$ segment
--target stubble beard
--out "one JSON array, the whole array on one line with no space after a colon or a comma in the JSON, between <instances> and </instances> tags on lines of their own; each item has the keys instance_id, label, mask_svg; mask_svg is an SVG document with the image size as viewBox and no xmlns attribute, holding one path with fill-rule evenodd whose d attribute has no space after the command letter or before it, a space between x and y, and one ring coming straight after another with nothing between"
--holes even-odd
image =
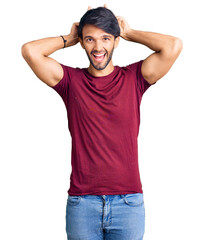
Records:
<instances>
[{"instance_id":1,"label":"stubble beard","mask_svg":"<svg viewBox=\"0 0 204 240\"><path fill-rule=\"evenodd\" d=\"M110 62L111 61L114 50L114 45L107 60L105 64L103 65L105 66L100 66L100 62L98 66L96 65L95 65L90 56L86 50L85 48L85 50L89 60L92 66L97 70L104 70ZM106 56L108 54L106 50Z\"/></svg>"}]
</instances>

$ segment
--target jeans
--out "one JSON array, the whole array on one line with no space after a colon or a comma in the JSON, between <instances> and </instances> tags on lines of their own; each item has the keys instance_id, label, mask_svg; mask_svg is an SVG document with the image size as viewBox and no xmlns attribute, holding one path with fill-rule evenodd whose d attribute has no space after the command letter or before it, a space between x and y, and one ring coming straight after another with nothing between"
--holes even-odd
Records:
<instances>
[{"instance_id":1,"label":"jeans","mask_svg":"<svg viewBox=\"0 0 204 240\"><path fill-rule=\"evenodd\" d=\"M67 236L68 240L142 240L144 235L145 227L145 211L143 195L142 193L133 193L135 194L113 195L90 195L72 196L68 195L66 211L66 228Z\"/></svg>"}]
</instances>

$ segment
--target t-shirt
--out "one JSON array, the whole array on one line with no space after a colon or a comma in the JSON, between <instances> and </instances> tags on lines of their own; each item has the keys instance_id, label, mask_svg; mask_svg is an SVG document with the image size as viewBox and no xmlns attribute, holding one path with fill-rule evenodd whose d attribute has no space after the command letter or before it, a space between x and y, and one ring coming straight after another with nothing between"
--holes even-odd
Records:
<instances>
[{"instance_id":1,"label":"t-shirt","mask_svg":"<svg viewBox=\"0 0 204 240\"><path fill-rule=\"evenodd\" d=\"M138 144L137 140L138 136L140 121L140 105L143 93L151 86L143 77L141 71L141 67L143 60L124 67L114 66L114 70L108 75L104 76L96 77L90 74L87 68L75 68L64 65L60 63L64 72L64 76L55 86L51 86L61 97L66 107L67 111L68 128L70 132L72 145L71 152L71 163L72 169L70 177L70 187L67 193L72 196L87 195L108 195L138 193L143 193L138 164Z\"/></svg>"}]
</instances>

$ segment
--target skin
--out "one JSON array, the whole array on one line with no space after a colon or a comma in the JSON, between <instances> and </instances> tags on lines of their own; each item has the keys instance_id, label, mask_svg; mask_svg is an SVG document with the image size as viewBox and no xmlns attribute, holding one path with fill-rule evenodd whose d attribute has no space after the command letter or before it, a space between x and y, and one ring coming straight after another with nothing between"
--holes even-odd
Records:
<instances>
[{"instance_id":1,"label":"skin","mask_svg":"<svg viewBox=\"0 0 204 240\"><path fill-rule=\"evenodd\" d=\"M81 38L80 41L81 45L83 49L85 49L87 55L90 61L90 64L88 70L93 76L103 76L107 75L113 71L114 69L113 61L112 60L112 56L114 49L118 46L120 38L118 37L114 40L114 36L110 34L105 32L101 29L96 27L93 25L85 25L83 29L83 41ZM101 53L105 53L105 57L101 63L97 62L94 57L93 54L103 54Z\"/></svg>"},{"instance_id":2,"label":"skin","mask_svg":"<svg viewBox=\"0 0 204 240\"><path fill-rule=\"evenodd\" d=\"M149 56L145 59L142 65L141 71L144 78L151 84L153 84L165 75L170 69L176 60L180 53L183 47L182 41L178 38L171 36L157 33L140 31L135 30L130 27L128 23L124 18L120 16L116 16L120 27L120 36L125 40L134 42L139 43L145 45L155 52ZM91 52L94 51L103 52L103 50L108 50L111 48L106 48L106 44L99 40L100 37L106 34L104 31L93 26L90 25L83 28L83 34L90 36L94 39L91 44L87 44L84 39L79 39L81 46L85 49L90 61L90 65L88 69L91 74L95 76L104 76L110 74L114 68L113 64L112 59L105 69L102 70L94 68L94 67L91 61ZM112 39L112 43L113 49L117 47L119 43L119 37L117 37L114 44L114 39ZM91 9L90 5L87 10ZM107 8L106 4L103 6Z\"/></svg>"},{"instance_id":3,"label":"skin","mask_svg":"<svg viewBox=\"0 0 204 240\"><path fill-rule=\"evenodd\" d=\"M79 22L74 22L68 35L63 35L64 39L67 40L66 47L70 47L75 45L80 42L81 46L85 51L90 61L90 64L87 70L94 76L105 76L109 74L115 69L112 60L112 55L115 49L118 45L121 37L125 40L145 45L153 51L155 51L145 59L142 65L141 70L143 76L151 85L164 76L170 69L176 60L182 50L183 46L182 42L179 38L158 33L141 31L132 29L124 18L120 16L116 16L121 31L120 36L115 39L110 34L107 40L107 33L93 25L86 25L83 29L83 39L82 39L78 37L77 29L78 31ZM24 44L21 49L22 55L37 77L49 86L55 86L63 77L64 73L61 65L54 59L48 56L52 53L64 47L64 43L59 35L58 37L50 37L29 42ZM105 59L100 63L96 62L93 57L93 53L106 53ZM84 39L88 35L90 40ZM91 9L90 5L87 10ZM107 8L106 4L103 5Z\"/></svg>"}]
</instances>

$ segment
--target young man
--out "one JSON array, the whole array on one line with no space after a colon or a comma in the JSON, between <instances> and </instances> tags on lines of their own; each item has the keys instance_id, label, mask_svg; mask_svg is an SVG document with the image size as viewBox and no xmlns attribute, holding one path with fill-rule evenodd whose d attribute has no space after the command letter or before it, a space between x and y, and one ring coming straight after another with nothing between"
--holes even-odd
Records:
<instances>
[{"instance_id":1,"label":"young man","mask_svg":"<svg viewBox=\"0 0 204 240\"><path fill-rule=\"evenodd\" d=\"M68 197L66 213L66 232L69 240L80 239L97 240L101 239L120 240L130 240L143 239L145 224L145 214L143 193L138 164L138 147L137 142L140 120L140 105L143 93L167 73L179 55L182 49L182 41L175 37L156 33L133 30L123 17L117 17L105 6L94 9L89 8L82 18L79 23L74 23L69 35L42 39L26 43L22 47L22 55L38 78L57 91L62 98L67 109L68 124L72 139L72 152L71 157L72 171L70 179L70 188L68 192ZM155 52L143 60L136 62L124 67L114 66L112 60L113 51L118 46L120 37L126 40L143 44ZM79 42L89 58L90 64L88 68L75 68L64 65L49 57L50 54L64 47L69 47L74 45Z\"/></svg>"}]
</instances>

